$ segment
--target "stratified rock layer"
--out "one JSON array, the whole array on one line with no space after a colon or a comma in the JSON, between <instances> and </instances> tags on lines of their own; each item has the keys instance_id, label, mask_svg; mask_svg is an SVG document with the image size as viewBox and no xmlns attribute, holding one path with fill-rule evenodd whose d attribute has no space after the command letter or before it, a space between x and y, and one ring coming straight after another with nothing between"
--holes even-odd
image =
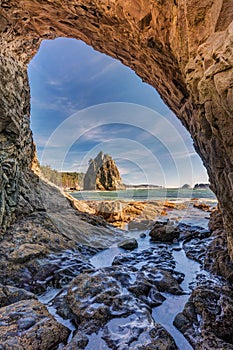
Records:
<instances>
[{"instance_id":1,"label":"stratified rock layer","mask_svg":"<svg viewBox=\"0 0 233 350\"><path fill-rule=\"evenodd\" d=\"M120 175L119 171L116 165L111 156L104 154L101 152L95 157L97 158L89 160L89 166L84 178L84 190L108 190L112 191L119 190L124 188Z\"/></svg>"}]
</instances>

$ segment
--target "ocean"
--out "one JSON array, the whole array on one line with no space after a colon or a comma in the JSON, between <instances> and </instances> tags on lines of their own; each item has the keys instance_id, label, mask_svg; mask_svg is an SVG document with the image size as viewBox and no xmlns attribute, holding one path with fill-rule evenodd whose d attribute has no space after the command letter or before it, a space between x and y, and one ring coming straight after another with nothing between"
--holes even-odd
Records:
<instances>
[{"instance_id":1,"label":"ocean","mask_svg":"<svg viewBox=\"0 0 233 350\"><path fill-rule=\"evenodd\" d=\"M216 196L214 194L210 189L196 189L198 190L190 189L168 188L144 189L140 189L131 189L115 191L77 191L69 193L76 199L81 200L88 200L92 201L97 200L115 200L138 201L163 200L175 201L180 200L190 200L196 198L205 200L212 202L217 202Z\"/></svg>"}]
</instances>

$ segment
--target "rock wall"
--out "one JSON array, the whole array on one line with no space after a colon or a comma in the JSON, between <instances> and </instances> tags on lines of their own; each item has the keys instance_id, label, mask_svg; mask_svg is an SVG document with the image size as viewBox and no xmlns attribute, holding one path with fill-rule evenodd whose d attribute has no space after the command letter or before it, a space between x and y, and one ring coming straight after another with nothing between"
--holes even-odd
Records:
<instances>
[{"instance_id":1,"label":"rock wall","mask_svg":"<svg viewBox=\"0 0 233 350\"><path fill-rule=\"evenodd\" d=\"M6 229L14 219L22 214L27 214L42 207L40 200L40 196L37 188L38 178L30 171L34 160L34 145L32 139L32 134L30 128L30 92L28 84L26 67L10 57L0 56L0 78L1 82L0 87L0 237L4 233Z\"/></svg>"},{"instance_id":2,"label":"rock wall","mask_svg":"<svg viewBox=\"0 0 233 350\"><path fill-rule=\"evenodd\" d=\"M25 193L25 184L23 180L28 172L33 153L33 146L29 129L29 91L26 74L26 66L37 50L42 39L52 39L60 36L81 39L98 50L116 58L132 68L142 79L156 88L164 100L180 119L192 135L195 147L208 171L211 185L219 200L228 237L228 248L233 259L233 208L232 204L233 186L233 137L232 133L233 79L233 55L232 51L233 33L233 3L228 0L102 0L43 1L35 0L2 0L1 5L0 30L2 35L0 41L1 63L1 113L0 120L1 142L5 147L1 152L1 221L2 231L8 225L14 216L22 197L19 193Z\"/></svg>"}]
</instances>

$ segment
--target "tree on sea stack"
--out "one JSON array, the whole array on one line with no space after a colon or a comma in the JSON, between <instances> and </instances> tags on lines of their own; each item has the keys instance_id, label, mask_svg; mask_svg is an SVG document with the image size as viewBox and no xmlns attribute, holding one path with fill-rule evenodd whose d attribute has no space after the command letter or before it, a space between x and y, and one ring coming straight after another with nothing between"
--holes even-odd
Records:
<instances>
[{"instance_id":1,"label":"tree on sea stack","mask_svg":"<svg viewBox=\"0 0 233 350\"><path fill-rule=\"evenodd\" d=\"M189 184L185 184L180 188L185 189L191 189L191 186Z\"/></svg>"},{"instance_id":2,"label":"tree on sea stack","mask_svg":"<svg viewBox=\"0 0 233 350\"><path fill-rule=\"evenodd\" d=\"M114 161L111 156L100 151L94 160L92 159L89 160L89 166L84 178L84 190L94 190L113 191L118 190L125 189L125 186L123 185L121 177L118 169Z\"/></svg>"}]
</instances>

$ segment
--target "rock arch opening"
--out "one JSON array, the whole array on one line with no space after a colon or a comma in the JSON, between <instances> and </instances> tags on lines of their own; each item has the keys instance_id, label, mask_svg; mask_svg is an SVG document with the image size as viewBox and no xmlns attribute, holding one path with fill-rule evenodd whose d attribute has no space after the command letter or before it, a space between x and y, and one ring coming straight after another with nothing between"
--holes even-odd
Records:
<instances>
[{"instance_id":1,"label":"rock arch opening","mask_svg":"<svg viewBox=\"0 0 233 350\"><path fill-rule=\"evenodd\" d=\"M147 163L146 177L141 183L139 174L135 174L133 179L132 171L127 170L125 159L123 180L131 184L145 183L147 178L149 183L167 187L182 187L183 183L188 183L192 186L197 183L207 183L208 179L204 168L199 157L195 153L190 136L183 126L167 107L153 88L143 82L134 72L117 61L92 49L81 41L64 38L60 38L55 40L43 42L38 53L30 63L28 69L31 97L31 124L37 148L38 159L40 160L43 153L43 165L49 165L58 170L85 172L87 168L82 160L91 149L101 143L98 149L111 154L116 159L125 158L129 152L130 161L134 163L146 163L146 149L154 154L160 164L153 169L150 159ZM78 110L88 108L85 119L89 117L89 124L85 123L85 127L80 113L80 119L78 123L70 121L70 132L66 126L63 134L68 134L70 142L74 141L71 135L76 131L77 138L82 138L78 143L71 145L72 151L66 160L65 167L58 163L57 153L59 146L62 142L62 138L52 141L51 159L42 152L51 134L67 119L76 112L79 120ZM103 125L95 126L97 120L101 117L97 111L96 118L92 107L102 103L106 104L101 113L106 113L108 118L102 117ZM134 147L143 145L145 151L133 152L127 149L126 139L128 139L128 147L131 139L135 141ZM122 109L116 103L125 103L125 118L121 118ZM156 172L161 166L163 170L163 178ZM122 139L117 148L113 140ZM98 150L92 152L92 157L96 157L94 153ZM142 119L141 124L136 120ZM134 102L135 106L130 107ZM151 110L155 110L154 115ZM121 143L125 139L124 145ZM180 142L184 142L183 147Z\"/></svg>"},{"instance_id":2,"label":"rock arch opening","mask_svg":"<svg viewBox=\"0 0 233 350\"><path fill-rule=\"evenodd\" d=\"M166 103L174 112L192 135L195 147L207 169L212 188L219 200L219 204L223 213L225 227L227 231L229 253L233 256L232 220L233 216L232 195L233 191L232 124L232 47L233 27L229 16L232 12L232 5L226 6L226 2L212 1L198 2L193 0L167 1L156 2L147 0L134 2L121 0L116 2L103 1L67 2L17 2L13 1L2 2L1 25L1 115L0 119L1 141L1 208L0 217L2 234L17 215L25 208L40 208L36 195L36 185L30 169L34 159L34 148L29 126L30 104L30 97L26 66L37 50L41 40L60 36L81 39L96 49L120 60L134 70L145 81L156 88ZM31 191L31 196L26 195L26 191ZM223 20L226 15L228 20Z\"/></svg>"}]
</instances>

